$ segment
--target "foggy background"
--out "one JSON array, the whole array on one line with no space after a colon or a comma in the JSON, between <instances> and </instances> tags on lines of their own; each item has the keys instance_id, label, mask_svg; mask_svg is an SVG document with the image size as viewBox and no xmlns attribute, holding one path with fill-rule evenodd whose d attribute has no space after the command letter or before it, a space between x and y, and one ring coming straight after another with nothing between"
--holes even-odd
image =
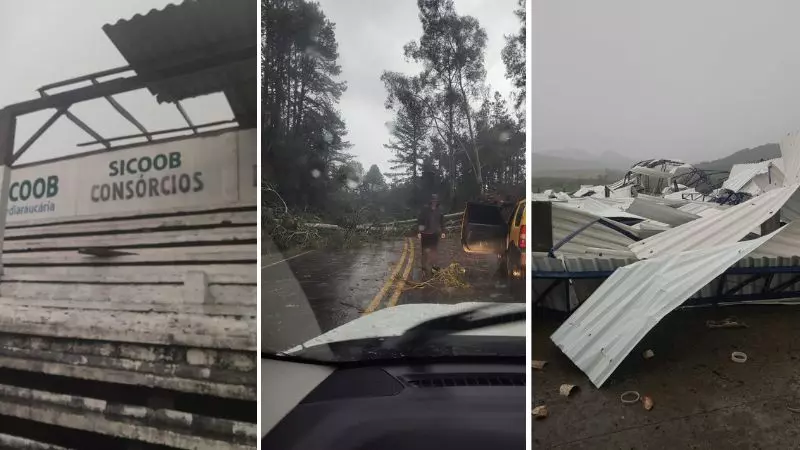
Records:
<instances>
[{"instance_id":1,"label":"foggy background","mask_svg":"<svg viewBox=\"0 0 800 450\"><path fill-rule=\"evenodd\" d=\"M103 32L102 26L123 19L130 19L136 14L145 14L152 9L161 9L170 3L177 4L181 1L153 0L119 1L95 0L38 0L34 1L0 1L0 87L0 108L22 101L38 98L37 88L47 84L128 64ZM95 140L63 116L18 160L23 163L83 152L102 146L76 147L77 143ZM150 131L186 126L185 122L173 104L158 104L147 90L139 90L113 96ZM106 138L137 133L137 129L123 118L103 98L74 105L69 110ZM182 103L195 124L234 118L222 93L187 100ZM56 110L46 110L19 118L14 148L19 148ZM84 83L70 88L88 85Z\"/></svg>"},{"instance_id":2,"label":"foggy background","mask_svg":"<svg viewBox=\"0 0 800 450\"><path fill-rule=\"evenodd\" d=\"M342 96L339 106L348 129L346 139L354 146L349 150L366 169L376 163L383 173L389 172L392 153L382 146L389 141L390 133L387 124L395 115L383 107L387 92L380 77L384 70L396 71L408 74L419 72L420 67L404 60L403 46L413 40L418 40L422 32L416 0L320 0L320 4L327 17L336 24L335 33L339 48L339 63L343 69L339 80L347 82L347 89ZM505 42L504 36L513 34L519 29L519 21L513 12L516 7L516 0L454 0L458 14L475 16L487 33L487 46L485 54L486 81L493 93L497 89L511 105L511 83L505 77L505 67L500 56Z\"/></svg>"},{"instance_id":3,"label":"foggy background","mask_svg":"<svg viewBox=\"0 0 800 450\"><path fill-rule=\"evenodd\" d=\"M784 134L800 129L800 61L796 21L800 14L800 2L785 0L755 2L727 0L648 2L633 0L581 1L575 0L532 0L532 55L528 75L532 81L530 120L534 153L578 149L598 154L610 150L637 160L654 157L671 157L696 162L722 157L741 149L779 141Z\"/></svg>"}]
</instances>

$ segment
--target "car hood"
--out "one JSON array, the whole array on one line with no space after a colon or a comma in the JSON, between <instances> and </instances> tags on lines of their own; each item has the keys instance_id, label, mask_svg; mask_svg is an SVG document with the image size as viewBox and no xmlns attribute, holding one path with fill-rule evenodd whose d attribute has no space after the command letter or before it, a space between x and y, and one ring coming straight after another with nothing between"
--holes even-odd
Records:
<instances>
[{"instance_id":1,"label":"car hood","mask_svg":"<svg viewBox=\"0 0 800 450\"><path fill-rule=\"evenodd\" d=\"M428 320L472 310L476 308L484 308L483 313L489 315L525 311L525 305L520 303L464 302L456 304L413 304L401 305L379 310L361 317L287 350L282 353L291 354L309 348L325 344L371 338L375 339L402 335L408 330ZM453 333L453 335L492 336L525 337L526 326L524 321L520 321Z\"/></svg>"}]
</instances>

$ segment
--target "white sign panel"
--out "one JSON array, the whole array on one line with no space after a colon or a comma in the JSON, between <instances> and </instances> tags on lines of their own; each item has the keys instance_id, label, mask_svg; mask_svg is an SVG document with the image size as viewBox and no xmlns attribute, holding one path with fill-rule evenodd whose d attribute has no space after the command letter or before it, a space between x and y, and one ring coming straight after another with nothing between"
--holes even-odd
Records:
<instances>
[{"instance_id":1,"label":"white sign panel","mask_svg":"<svg viewBox=\"0 0 800 450\"><path fill-rule=\"evenodd\" d=\"M38 219L46 219L76 216L76 197L75 187L77 160L66 160L61 162L17 169L12 169L7 212L7 223Z\"/></svg>"},{"instance_id":2,"label":"white sign panel","mask_svg":"<svg viewBox=\"0 0 800 450\"><path fill-rule=\"evenodd\" d=\"M240 132L238 136L239 162L239 202L244 203L256 204L257 200L258 179L257 178L257 134L255 129Z\"/></svg>"},{"instance_id":3,"label":"white sign panel","mask_svg":"<svg viewBox=\"0 0 800 450\"><path fill-rule=\"evenodd\" d=\"M249 154L245 159L256 158L255 139L241 139L247 147L240 146L240 135L250 133L255 137L255 130L244 130L207 137L194 138L97 154L51 163L12 170L7 219L10 223L27 220L101 215L121 212L134 213L202 206L216 207L239 203L254 203L256 188L252 186L252 173L243 173L241 154Z\"/></svg>"}]
</instances>

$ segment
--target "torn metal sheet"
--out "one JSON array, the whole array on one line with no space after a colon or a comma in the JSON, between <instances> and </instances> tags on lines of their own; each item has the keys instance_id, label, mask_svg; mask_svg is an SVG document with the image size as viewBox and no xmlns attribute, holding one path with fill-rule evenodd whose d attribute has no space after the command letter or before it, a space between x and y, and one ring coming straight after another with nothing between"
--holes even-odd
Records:
<instances>
[{"instance_id":1,"label":"torn metal sheet","mask_svg":"<svg viewBox=\"0 0 800 450\"><path fill-rule=\"evenodd\" d=\"M780 257L791 258L796 256L800 256L800 226L798 221L794 221L788 225L784 225L785 230L753 252L753 256Z\"/></svg>"},{"instance_id":2,"label":"torn metal sheet","mask_svg":"<svg viewBox=\"0 0 800 450\"><path fill-rule=\"evenodd\" d=\"M721 274L729 267L787 228L783 227L771 234L755 240L732 243L675 254L668 254L619 268L552 334L551 339L590 379L597 388L601 387L619 365L649 331L670 312L678 307L702 287Z\"/></svg>"},{"instance_id":3,"label":"torn metal sheet","mask_svg":"<svg viewBox=\"0 0 800 450\"><path fill-rule=\"evenodd\" d=\"M773 160L763 161L755 163L743 164L735 164L731 169L729 176L723 184L722 187L734 192L741 192L756 196L773 189L784 186L784 174L780 168L782 164L777 164L778 158Z\"/></svg>"},{"instance_id":4,"label":"torn metal sheet","mask_svg":"<svg viewBox=\"0 0 800 450\"><path fill-rule=\"evenodd\" d=\"M640 166L635 166L630 169L630 172L636 174L659 179L667 179L672 177L673 175L671 171L665 171L663 170Z\"/></svg>"},{"instance_id":5,"label":"torn metal sheet","mask_svg":"<svg viewBox=\"0 0 800 450\"><path fill-rule=\"evenodd\" d=\"M555 274L565 274L566 268L563 261L559 258L554 258L541 253L531 255L531 271L532 275L531 286L531 297L535 305L552 310L567 312L577 308L580 303L569 281L562 278L543 278L536 275L548 274L549 277Z\"/></svg>"},{"instance_id":6,"label":"torn metal sheet","mask_svg":"<svg viewBox=\"0 0 800 450\"><path fill-rule=\"evenodd\" d=\"M800 183L800 133L794 133L788 135L781 140L780 145L783 163L783 172L786 180L785 184Z\"/></svg>"},{"instance_id":7,"label":"torn metal sheet","mask_svg":"<svg viewBox=\"0 0 800 450\"><path fill-rule=\"evenodd\" d=\"M735 289L735 295L727 298L719 298L725 304L737 304L734 297L751 296L744 301L748 303L762 303L769 302L773 304L793 302L785 298L769 298L773 292L766 292L765 285L766 279L753 279L755 273L747 273L771 268L792 267L800 267L800 257L759 257L758 253L765 247L762 246L752 252L729 269L724 277L720 276L702 288L686 303L694 303L700 299L710 299L721 296L726 297L725 293ZM796 278L798 274L788 271L777 271L772 274L768 281L770 286L773 290L779 287L781 292L797 292L800 287L800 281ZM730 271L738 271L743 273L730 273ZM772 239L778 239L780 234ZM763 296L763 301L757 298ZM710 302L704 302L706 306Z\"/></svg>"},{"instance_id":8,"label":"torn metal sheet","mask_svg":"<svg viewBox=\"0 0 800 450\"><path fill-rule=\"evenodd\" d=\"M724 206L711 202L688 202L688 203L677 208L682 211L702 217L706 217L716 215L721 213L729 207Z\"/></svg>"},{"instance_id":9,"label":"torn metal sheet","mask_svg":"<svg viewBox=\"0 0 800 450\"><path fill-rule=\"evenodd\" d=\"M610 256L602 257L585 257L565 256L557 258L553 258L541 253L534 253L531 257L532 297L534 305L552 310L567 312L574 310L590 296L603 282L608 275L619 267L633 263L637 261L632 255L623 257Z\"/></svg>"},{"instance_id":10,"label":"torn metal sheet","mask_svg":"<svg viewBox=\"0 0 800 450\"><path fill-rule=\"evenodd\" d=\"M781 219L786 222L791 222L796 220L800 220L800 191L798 191L788 200L781 210Z\"/></svg>"},{"instance_id":11,"label":"torn metal sheet","mask_svg":"<svg viewBox=\"0 0 800 450\"><path fill-rule=\"evenodd\" d=\"M652 201L636 198L627 209L628 213L644 217L672 226L678 226L692 221L699 218L700 216L661 204Z\"/></svg>"},{"instance_id":12,"label":"torn metal sheet","mask_svg":"<svg viewBox=\"0 0 800 450\"><path fill-rule=\"evenodd\" d=\"M610 202L597 198L588 197L584 198L572 198L569 202L561 203L565 206L588 212L597 216L619 221L627 219L641 221L646 218L636 214L625 211L626 204L622 202Z\"/></svg>"},{"instance_id":13,"label":"torn metal sheet","mask_svg":"<svg viewBox=\"0 0 800 450\"><path fill-rule=\"evenodd\" d=\"M754 228L778 212L781 208L797 190L800 185L796 184L788 187L776 189L730 208L718 215L702 218L663 232L651 237L630 245L629 249L640 259L651 258L662 255L679 253L688 250L695 250L712 248L718 245L737 242L743 238Z\"/></svg>"},{"instance_id":14,"label":"torn metal sheet","mask_svg":"<svg viewBox=\"0 0 800 450\"><path fill-rule=\"evenodd\" d=\"M639 194L636 198L672 207L678 207L686 204L689 201L679 198L675 199L671 198L655 196L644 194Z\"/></svg>"},{"instance_id":15,"label":"torn metal sheet","mask_svg":"<svg viewBox=\"0 0 800 450\"><path fill-rule=\"evenodd\" d=\"M646 219L646 220L631 226L634 231L639 239L644 239L672 228L670 225L650 219Z\"/></svg>"},{"instance_id":16,"label":"torn metal sheet","mask_svg":"<svg viewBox=\"0 0 800 450\"><path fill-rule=\"evenodd\" d=\"M552 211L553 241L556 250L566 253L585 253L587 247L624 251L629 251L628 246L636 240L636 231L627 226L608 219L604 219L607 226L598 221L602 218L594 214L571 207L559 202L552 202Z\"/></svg>"},{"instance_id":17,"label":"torn metal sheet","mask_svg":"<svg viewBox=\"0 0 800 450\"><path fill-rule=\"evenodd\" d=\"M587 196L597 196L604 197L605 195L606 186L602 185L598 185L594 186L590 185L582 185L576 192L571 195L574 197L579 198Z\"/></svg>"}]
</instances>

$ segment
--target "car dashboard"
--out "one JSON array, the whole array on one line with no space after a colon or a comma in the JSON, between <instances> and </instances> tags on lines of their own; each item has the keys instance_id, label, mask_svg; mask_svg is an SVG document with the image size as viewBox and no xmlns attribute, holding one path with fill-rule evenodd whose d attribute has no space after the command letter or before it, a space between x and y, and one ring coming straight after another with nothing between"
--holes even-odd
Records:
<instances>
[{"instance_id":1,"label":"car dashboard","mask_svg":"<svg viewBox=\"0 0 800 450\"><path fill-rule=\"evenodd\" d=\"M408 450L431 450L452 447L461 450L496 449L525 449L525 364L459 363L439 363L419 365L392 364L342 368L267 359L262 359L262 449L299 450Z\"/></svg>"}]
</instances>

